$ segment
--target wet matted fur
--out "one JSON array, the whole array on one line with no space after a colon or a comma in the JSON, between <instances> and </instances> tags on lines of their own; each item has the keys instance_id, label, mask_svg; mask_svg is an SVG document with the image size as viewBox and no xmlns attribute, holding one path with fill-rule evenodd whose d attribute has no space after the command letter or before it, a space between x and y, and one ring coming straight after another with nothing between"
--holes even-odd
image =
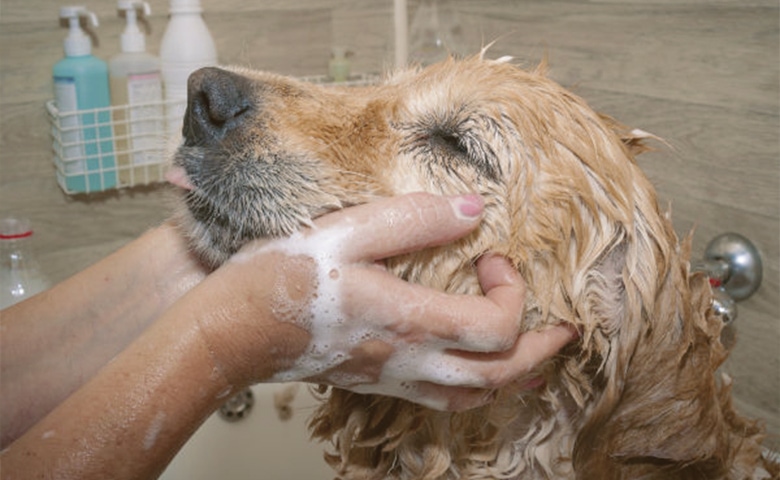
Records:
<instances>
[{"instance_id":1,"label":"wet matted fur","mask_svg":"<svg viewBox=\"0 0 780 480\"><path fill-rule=\"evenodd\" d=\"M327 458L340 477L356 479L416 478L751 479L778 477L777 467L761 460L762 428L736 414L730 402L730 381L715 373L728 354L719 340L722 324L712 311L708 279L689 271L690 240L678 242L667 214L659 210L654 189L633 159L644 148L634 132L591 110L585 102L546 77L543 65L528 72L504 60L494 61L478 57L394 73L379 86L352 89L328 88L246 69L204 70L192 77L183 143L173 163L185 169L190 185L179 217L197 252L215 267L251 238L289 235L323 213L383 196L419 191L450 194L477 191L486 199L485 219L477 231L456 243L388 260L388 267L400 277L454 293L480 294L473 261L486 251L500 252L512 261L528 284L524 330L565 322L578 326L582 337L539 370L547 385L539 391L523 391L518 384L501 388L492 404L461 413L437 412L399 399L332 389L310 421L314 437L333 443Z\"/></svg>"}]
</instances>

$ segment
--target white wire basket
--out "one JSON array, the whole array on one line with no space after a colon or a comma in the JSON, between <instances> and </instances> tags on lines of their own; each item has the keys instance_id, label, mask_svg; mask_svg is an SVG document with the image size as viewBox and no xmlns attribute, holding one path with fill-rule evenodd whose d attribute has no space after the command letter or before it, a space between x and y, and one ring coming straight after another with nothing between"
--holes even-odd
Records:
<instances>
[{"instance_id":1,"label":"white wire basket","mask_svg":"<svg viewBox=\"0 0 780 480\"><path fill-rule=\"evenodd\" d=\"M48 101L46 105L51 129L53 157L58 183L66 194L90 193L162 182L166 168L166 140L169 136L167 119L171 112L184 108L184 102L158 102L63 112L59 110L55 101Z\"/></svg>"},{"instance_id":2,"label":"white wire basket","mask_svg":"<svg viewBox=\"0 0 780 480\"><path fill-rule=\"evenodd\" d=\"M168 167L168 155L171 151L169 138L180 138L181 120L185 107L185 101L171 101L115 106L88 110L60 111L54 99L46 102L52 140L53 161L59 186L67 194L85 194L154 184L164 182L164 174ZM364 86L377 83L380 76L373 74L352 75L346 82L333 83L327 76L300 77L302 81L335 86Z\"/></svg>"},{"instance_id":3,"label":"white wire basket","mask_svg":"<svg viewBox=\"0 0 780 480\"><path fill-rule=\"evenodd\" d=\"M370 73L360 73L358 74L350 75L346 81L339 82L335 82L329 77L325 75L319 75L298 77L299 80L305 81L311 83L321 84L327 86L354 87L374 85L380 82L381 78L380 74Z\"/></svg>"}]
</instances>

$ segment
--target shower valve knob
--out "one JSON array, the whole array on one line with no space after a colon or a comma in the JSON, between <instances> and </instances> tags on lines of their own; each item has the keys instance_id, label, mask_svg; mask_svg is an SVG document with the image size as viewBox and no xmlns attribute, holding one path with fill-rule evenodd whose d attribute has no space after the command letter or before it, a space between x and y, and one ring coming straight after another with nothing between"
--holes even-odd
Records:
<instances>
[{"instance_id":1,"label":"shower valve knob","mask_svg":"<svg viewBox=\"0 0 780 480\"><path fill-rule=\"evenodd\" d=\"M714 238L705 249L705 261L720 263L720 280L727 293L737 302L748 298L758 289L761 283L763 270L761 258L758 250L752 242L743 236L735 233L726 233Z\"/></svg>"},{"instance_id":2,"label":"shower valve knob","mask_svg":"<svg viewBox=\"0 0 780 480\"><path fill-rule=\"evenodd\" d=\"M736 317L736 301L741 301L751 296L759 287L761 283L763 270L761 258L758 250L752 242L743 236L735 233L725 233L713 239L706 247L703 260L694 269L704 271L710 278L710 282L713 288L713 308L723 319L724 323L731 323Z\"/></svg>"}]
</instances>

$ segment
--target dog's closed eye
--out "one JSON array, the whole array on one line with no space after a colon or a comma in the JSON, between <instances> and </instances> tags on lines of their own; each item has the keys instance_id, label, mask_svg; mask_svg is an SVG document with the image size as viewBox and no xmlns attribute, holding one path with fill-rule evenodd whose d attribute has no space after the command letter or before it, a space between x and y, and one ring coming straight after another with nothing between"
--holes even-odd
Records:
<instances>
[{"instance_id":1,"label":"dog's closed eye","mask_svg":"<svg viewBox=\"0 0 780 480\"><path fill-rule=\"evenodd\" d=\"M431 167L443 168L448 173L460 177L463 169L471 169L480 176L496 181L501 176L500 168L493 150L490 145L480 139L480 134L469 127L464 123L458 124L444 123L436 125L420 125L412 129L404 146L403 150L411 153Z\"/></svg>"},{"instance_id":2,"label":"dog's closed eye","mask_svg":"<svg viewBox=\"0 0 780 480\"><path fill-rule=\"evenodd\" d=\"M429 141L431 145L432 150L440 152L446 155L455 156L465 159L469 159L469 152L464 144L457 135L450 131L442 129L437 129L432 131L429 137Z\"/></svg>"}]
</instances>

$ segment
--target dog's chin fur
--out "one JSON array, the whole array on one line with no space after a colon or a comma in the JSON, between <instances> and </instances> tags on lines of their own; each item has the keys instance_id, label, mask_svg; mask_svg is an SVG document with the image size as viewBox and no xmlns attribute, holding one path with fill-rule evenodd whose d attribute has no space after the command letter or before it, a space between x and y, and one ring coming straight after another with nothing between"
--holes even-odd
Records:
<instances>
[{"instance_id":1,"label":"dog's chin fur","mask_svg":"<svg viewBox=\"0 0 780 480\"><path fill-rule=\"evenodd\" d=\"M501 388L492 404L462 413L438 412L398 399L323 388L323 402L311 420L313 437L333 442L327 458L340 477L356 479L564 478L601 479L711 479L778 478L780 471L761 459L762 428L740 417L730 405L730 382L715 373L728 354L719 341L722 323L712 311L708 279L689 271L690 239L678 242L668 216L658 209L654 190L633 159L645 147L634 132L592 110L580 99L546 78L543 65L529 73L505 62L479 57L396 73L380 86L353 90L328 89L239 68L232 71L255 85L252 95L262 96L262 117L216 146L190 145L179 152L175 162L186 169L199 193L212 198L192 200L183 214L196 241L216 265L248 238L289 234L323 212L381 196L424 190L436 193L480 192L486 200L486 214L481 229L456 243L388 260L388 267L401 278L451 292L480 294L472 262L486 250L504 254L514 263L528 285L524 323L526 331L564 322L578 327L582 337L539 370L547 382L543 390L525 391L516 384ZM219 169L193 166L217 155L224 160ZM284 160L285 174L273 166ZM254 198L241 197L248 187Z\"/></svg>"}]
</instances>

